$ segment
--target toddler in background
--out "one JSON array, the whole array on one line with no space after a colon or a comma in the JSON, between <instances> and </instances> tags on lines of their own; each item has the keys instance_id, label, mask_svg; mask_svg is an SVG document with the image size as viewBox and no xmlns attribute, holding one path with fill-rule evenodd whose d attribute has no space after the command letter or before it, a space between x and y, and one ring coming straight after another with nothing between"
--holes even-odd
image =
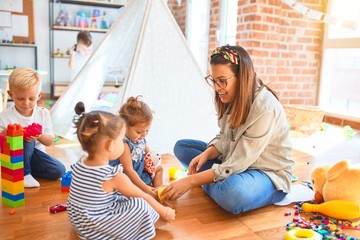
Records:
<instances>
[{"instance_id":1,"label":"toddler in background","mask_svg":"<svg viewBox=\"0 0 360 240\"><path fill-rule=\"evenodd\" d=\"M80 31L77 36L77 44L71 49L70 54L70 58L68 64L69 69L70 67L71 73L71 82L74 79L89 58L92 52L93 43L92 42L92 37L88 31Z\"/></svg>"},{"instance_id":2,"label":"toddler in background","mask_svg":"<svg viewBox=\"0 0 360 240\"><path fill-rule=\"evenodd\" d=\"M80 118L75 122L77 129L77 136L82 147L88 154L88 156L80 160L75 164L71 166L72 172L72 180L68 202L68 206L67 210L70 221L75 228L81 239L149 239L155 237L155 230L154 223L158 220L159 215L167 221L172 222L175 218L175 211L168 207L163 206L153 198L134 185L126 175L122 173L122 168L120 164L113 166L108 164L110 159L116 159L123 154L124 148L123 140L126 129L125 123L119 116L106 112L98 111L94 111L89 113L80 113ZM83 104L77 104L76 108L80 105L83 109ZM74 110L79 114L79 108Z\"/></svg>"}]
</instances>

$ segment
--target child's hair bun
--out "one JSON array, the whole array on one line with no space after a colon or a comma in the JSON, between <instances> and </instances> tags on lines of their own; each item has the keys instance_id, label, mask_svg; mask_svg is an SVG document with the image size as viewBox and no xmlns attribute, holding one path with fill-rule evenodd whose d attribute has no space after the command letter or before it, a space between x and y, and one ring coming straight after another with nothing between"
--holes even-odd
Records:
<instances>
[{"instance_id":1,"label":"child's hair bun","mask_svg":"<svg viewBox=\"0 0 360 240\"><path fill-rule=\"evenodd\" d=\"M128 105L134 109L140 109L142 106L142 100L141 102L142 95L138 95L137 97L132 97L128 98L127 103Z\"/></svg>"},{"instance_id":2,"label":"child's hair bun","mask_svg":"<svg viewBox=\"0 0 360 240\"><path fill-rule=\"evenodd\" d=\"M74 109L76 114L79 115L83 114L85 111L85 106L83 102L78 102L75 106L75 107Z\"/></svg>"}]
</instances>

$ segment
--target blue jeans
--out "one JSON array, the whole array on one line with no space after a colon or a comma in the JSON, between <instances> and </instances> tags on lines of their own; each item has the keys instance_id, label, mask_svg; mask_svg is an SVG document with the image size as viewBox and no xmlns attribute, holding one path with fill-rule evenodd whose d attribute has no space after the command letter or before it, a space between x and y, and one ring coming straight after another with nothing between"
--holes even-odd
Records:
<instances>
[{"instance_id":1,"label":"blue jeans","mask_svg":"<svg viewBox=\"0 0 360 240\"><path fill-rule=\"evenodd\" d=\"M225 179L209 184L203 186L203 191L209 195L218 205L227 211L236 214L263 207L277 202L283 199L287 194L280 190L276 190L275 186L267 175L260 170L252 169L245 170L247 171L232 175ZM174 147L175 156L179 159L183 166L187 167L193 158L206 150L207 144L204 142L196 140L184 139L177 142ZM221 163L221 161L217 159L211 159L201 167L200 172L211 168L214 163Z\"/></svg>"},{"instance_id":2,"label":"blue jeans","mask_svg":"<svg viewBox=\"0 0 360 240\"><path fill-rule=\"evenodd\" d=\"M35 148L35 141L30 142L24 141L24 175L27 175L31 173L32 176L41 178L52 179L57 179L61 177L65 174L66 170L65 166L58 160L47 154Z\"/></svg>"}]
</instances>

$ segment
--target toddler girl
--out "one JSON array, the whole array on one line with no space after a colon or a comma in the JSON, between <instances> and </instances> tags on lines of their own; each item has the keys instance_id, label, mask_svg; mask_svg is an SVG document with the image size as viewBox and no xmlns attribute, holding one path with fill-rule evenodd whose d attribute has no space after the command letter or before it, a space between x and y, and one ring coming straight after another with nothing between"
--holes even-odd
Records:
<instances>
[{"instance_id":1,"label":"toddler girl","mask_svg":"<svg viewBox=\"0 0 360 240\"><path fill-rule=\"evenodd\" d=\"M163 206L150 196L142 191L130 181L128 177L122 173L122 168L120 164L114 167L108 164L109 160L118 158L123 153L124 149L123 139L126 130L125 123L120 117L107 112L98 111L94 111L86 114L81 112L80 118L75 122L77 129L77 136L82 147L88 154L88 156L80 160L75 164L71 166L72 172L72 180L68 202L68 215L71 222L75 228L81 239L149 239L155 237L155 229L154 224L158 219L160 214L166 221L171 222L175 219L175 211L168 207ZM79 112L78 107L82 105L78 103L75 112Z\"/></svg>"},{"instance_id":2,"label":"toddler girl","mask_svg":"<svg viewBox=\"0 0 360 240\"><path fill-rule=\"evenodd\" d=\"M154 164L146 162L151 159L146 156L150 156L150 149L147 144L145 137L146 137L150 129L153 117L152 112L147 104L140 100L140 96L135 97L130 97L124 105L120 108L119 115L125 120L127 127L124 140L125 144L124 154L120 158L124 171L132 181L132 182L145 192L155 197L157 188L163 185L163 168L159 165L152 169L148 167Z\"/></svg>"}]
</instances>

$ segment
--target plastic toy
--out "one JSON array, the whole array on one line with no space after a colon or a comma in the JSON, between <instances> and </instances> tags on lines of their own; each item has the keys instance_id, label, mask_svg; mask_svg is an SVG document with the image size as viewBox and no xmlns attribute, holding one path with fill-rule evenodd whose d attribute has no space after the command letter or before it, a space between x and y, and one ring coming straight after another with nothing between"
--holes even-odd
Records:
<instances>
[{"instance_id":1,"label":"plastic toy","mask_svg":"<svg viewBox=\"0 0 360 240\"><path fill-rule=\"evenodd\" d=\"M173 168L169 168L168 172L169 176L170 179L174 179L175 180L179 178L181 174L181 173L180 169L176 167L171 167Z\"/></svg>"},{"instance_id":2,"label":"plastic toy","mask_svg":"<svg viewBox=\"0 0 360 240\"><path fill-rule=\"evenodd\" d=\"M316 204L304 203L302 207L303 212L318 212L323 214L329 217L337 219L349 220L352 219L360 218L360 204L355 202L356 201L344 200L331 200L333 201L328 201L320 204Z\"/></svg>"},{"instance_id":3,"label":"plastic toy","mask_svg":"<svg viewBox=\"0 0 360 240\"><path fill-rule=\"evenodd\" d=\"M317 203L320 203L333 200L351 200L360 203L360 168L349 168L349 162L344 160L339 162L335 164L331 167L327 166L322 166L314 169L311 175L311 179L313 184L313 188L315 193L315 199Z\"/></svg>"},{"instance_id":4,"label":"plastic toy","mask_svg":"<svg viewBox=\"0 0 360 240\"><path fill-rule=\"evenodd\" d=\"M347 140L351 140L356 133L349 125L345 125L343 129L344 129L344 134Z\"/></svg>"},{"instance_id":5,"label":"plastic toy","mask_svg":"<svg viewBox=\"0 0 360 240\"><path fill-rule=\"evenodd\" d=\"M287 231L287 232L284 239L287 240L307 240L305 239L314 240L321 240L322 238L322 236L318 233L310 229L305 229L298 228L291 230Z\"/></svg>"},{"instance_id":6,"label":"plastic toy","mask_svg":"<svg viewBox=\"0 0 360 240\"><path fill-rule=\"evenodd\" d=\"M165 200L165 196L161 196L161 194L166 187L165 185L164 187L162 187L158 188L157 195L160 201L163 202Z\"/></svg>"},{"instance_id":7,"label":"plastic toy","mask_svg":"<svg viewBox=\"0 0 360 240\"><path fill-rule=\"evenodd\" d=\"M23 135L24 139L27 139L29 137L37 136L41 134L42 134L42 125L36 123L32 123L32 124L27 126L27 127L24 128L24 132Z\"/></svg>"},{"instance_id":8,"label":"plastic toy","mask_svg":"<svg viewBox=\"0 0 360 240\"><path fill-rule=\"evenodd\" d=\"M0 135L1 161L1 179L2 199L2 203L9 205L12 207L18 207L24 205L25 202L24 197L24 168L23 155L23 128L18 124L9 124L7 128L6 135Z\"/></svg>"},{"instance_id":9,"label":"plastic toy","mask_svg":"<svg viewBox=\"0 0 360 240\"><path fill-rule=\"evenodd\" d=\"M66 211L67 207L67 205L65 204L56 204L56 205L49 207L50 214L51 213L56 213L64 211Z\"/></svg>"},{"instance_id":10,"label":"plastic toy","mask_svg":"<svg viewBox=\"0 0 360 240\"><path fill-rule=\"evenodd\" d=\"M145 163L144 168L151 176L152 177L156 176L155 175L155 173L156 167L160 165L161 163L161 156L155 152L153 151L151 151L146 154L144 158Z\"/></svg>"},{"instance_id":11,"label":"plastic toy","mask_svg":"<svg viewBox=\"0 0 360 240\"><path fill-rule=\"evenodd\" d=\"M61 182L61 192L68 192L70 191L70 187L72 178L72 174L71 171L67 171L62 177Z\"/></svg>"}]
</instances>

